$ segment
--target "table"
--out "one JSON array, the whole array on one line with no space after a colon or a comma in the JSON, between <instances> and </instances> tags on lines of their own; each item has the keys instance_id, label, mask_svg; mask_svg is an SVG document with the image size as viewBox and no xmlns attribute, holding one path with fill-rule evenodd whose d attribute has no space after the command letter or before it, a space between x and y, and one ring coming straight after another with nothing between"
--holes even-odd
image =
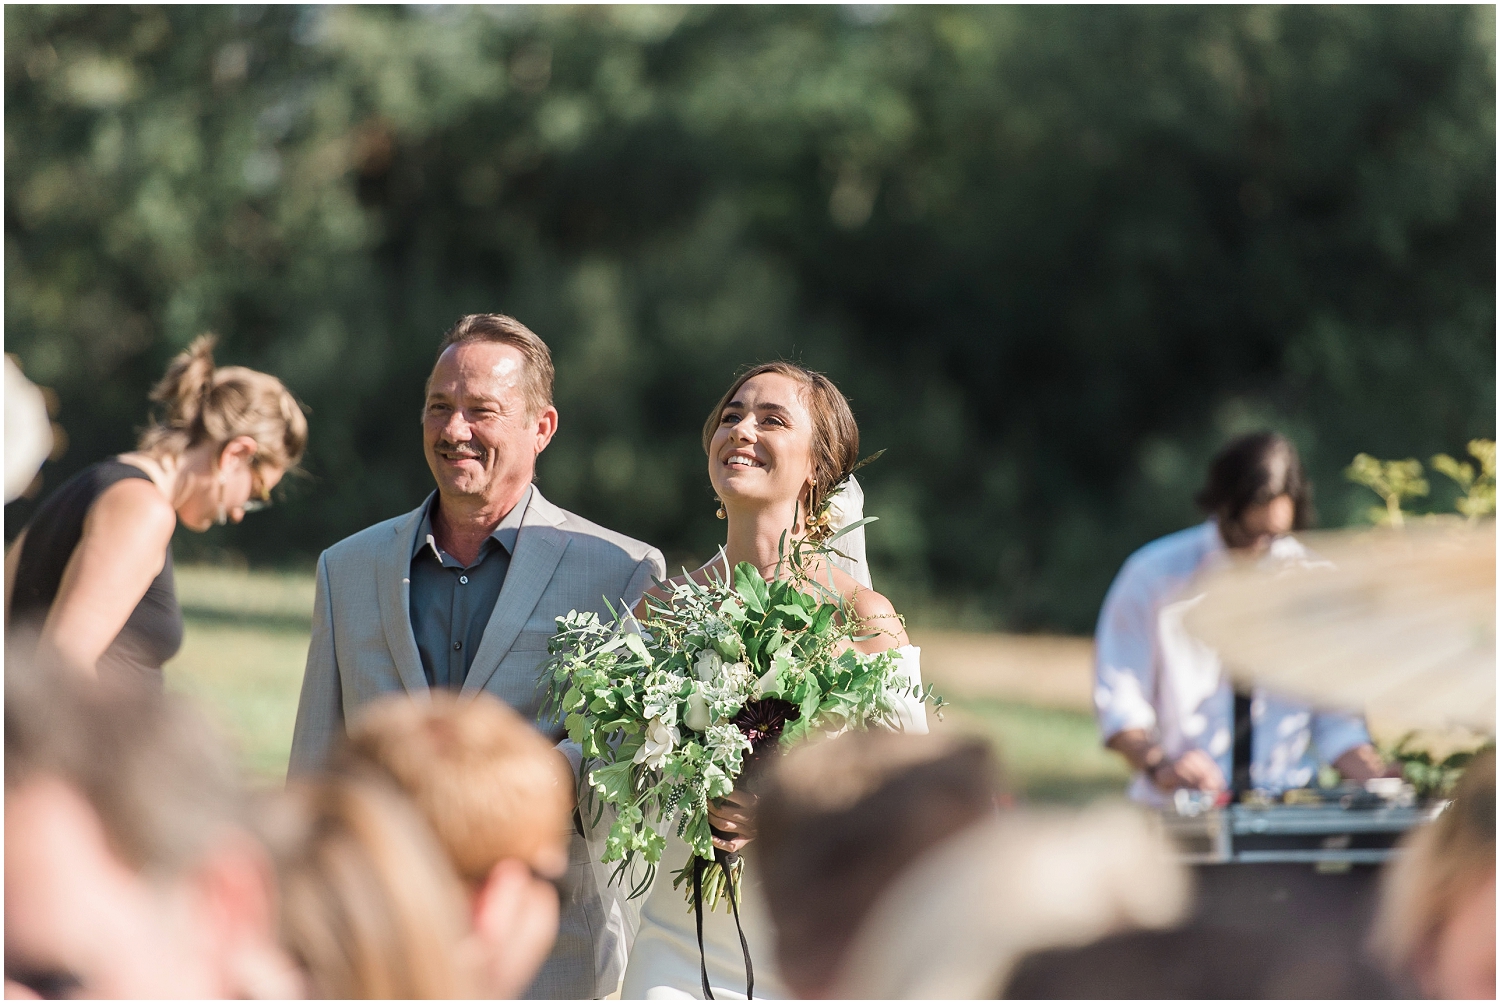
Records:
<instances>
[{"instance_id":1,"label":"table","mask_svg":"<svg viewBox=\"0 0 1500 1004\"><path fill-rule=\"evenodd\" d=\"M1181 847L1183 860L1193 867L1196 889L1192 924L1251 932L1333 957L1351 959L1361 954L1378 900L1380 866L1401 852L1396 844L1407 831L1434 818L1443 805L1354 808L1328 805L1234 805L1189 816L1165 813L1166 827Z\"/></svg>"}]
</instances>

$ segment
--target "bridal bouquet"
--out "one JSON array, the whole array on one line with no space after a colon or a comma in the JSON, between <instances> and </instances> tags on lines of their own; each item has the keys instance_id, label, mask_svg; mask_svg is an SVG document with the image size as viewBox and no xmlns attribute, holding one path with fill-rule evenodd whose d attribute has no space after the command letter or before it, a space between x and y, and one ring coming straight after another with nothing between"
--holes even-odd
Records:
<instances>
[{"instance_id":1,"label":"bridal bouquet","mask_svg":"<svg viewBox=\"0 0 1500 1004\"><path fill-rule=\"evenodd\" d=\"M741 871L736 855L715 855L707 813L711 799L727 796L753 760L812 731L834 731L896 721L897 702L908 697L942 706L941 699L902 676L895 650L866 656L847 644L865 637L854 615L830 587L801 574L767 583L752 564L740 563L728 581L674 584L670 604L649 599L647 615L640 623L624 617L607 626L595 614L572 612L560 619L550 646L549 710L563 713L568 736L583 746L584 777L596 823L606 804L615 811L602 860L620 862L616 882L639 860L648 866L631 896L648 890L672 824L702 863L691 863L673 879L675 888L702 868L703 894L711 910Z\"/></svg>"}]
</instances>

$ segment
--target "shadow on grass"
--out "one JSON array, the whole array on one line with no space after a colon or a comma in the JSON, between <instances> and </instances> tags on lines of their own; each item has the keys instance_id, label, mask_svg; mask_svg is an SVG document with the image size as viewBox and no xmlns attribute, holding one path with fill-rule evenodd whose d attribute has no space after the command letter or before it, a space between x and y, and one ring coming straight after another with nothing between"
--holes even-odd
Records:
<instances>
[{"instance_id":1,"label":"shadow on grass","mask_svg":"<svg viewBox=\"0 0 1500 1004\"><path fill-rule=\"evenodd\" d=\"M269 631L282 633L293 632L307 634L311 627L311 617L303 615L247 611L227 611L222 608L189 604L182 605L184 618L201 623L224 627L236 627L251 630Z\"/></svg>"}]
</instances>

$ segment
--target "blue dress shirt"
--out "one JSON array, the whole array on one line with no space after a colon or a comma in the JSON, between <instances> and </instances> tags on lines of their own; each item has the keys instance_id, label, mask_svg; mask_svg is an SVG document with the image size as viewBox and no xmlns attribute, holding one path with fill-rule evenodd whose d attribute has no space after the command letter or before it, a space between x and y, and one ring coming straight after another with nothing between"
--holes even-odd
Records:
<instances>
[{"instance_id":1,"label":"blue dress shirt","mask_svg":"<svg viewBox=\"0 0 1500 1004\"><path fill-rule=\"evenodd\" d=\"M410 616L423 668L429 687L461 689L503 586L532 491L530 487L484 542L474 562L466 566L438 546L433 535L432 510L440 498L434 494L426 509L414 543L410 571Z\"/></svg>"}]
</instances>

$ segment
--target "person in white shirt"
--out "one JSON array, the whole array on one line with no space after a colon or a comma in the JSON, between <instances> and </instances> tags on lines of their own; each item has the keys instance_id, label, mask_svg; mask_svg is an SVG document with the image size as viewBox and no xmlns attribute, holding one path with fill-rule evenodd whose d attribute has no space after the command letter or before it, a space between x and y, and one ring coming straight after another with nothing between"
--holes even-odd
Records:
<instances>
[{"instance_id":1,"label":"person in white shirt","mask_svg":"<svg viewBox=\"0 0 1500 1004\"><path fill-rule=\"evenodd\" d=\"M1240 776L1236 784L1236 695L1214 651L1186 632L1182 618L1204 595L1197 587L1203 573L1237 553L1275 562L1308 561L1312 556L1289 534L1311 523L1310 486L1294 446L1284 436L1264 431L1233 440L1213 459L1206 484L1195 501L1210 516L1206 522L1156 540L1133 553L1117 575L1105 599L1096 630L1094 705L1104 744L1122 755L1136 772L1128 794L1147 805L1167 805L1179 788L1215 794L1249 788L1275 793L1314 784L1321 764L1331 764L1344 778L1357 783L1391 773L1374 748L1361 715L1321 710L1258 688L1239 704L1242 719L1248 702L1248 731L1239 733Z\"/></svg>"}]
</instances>

